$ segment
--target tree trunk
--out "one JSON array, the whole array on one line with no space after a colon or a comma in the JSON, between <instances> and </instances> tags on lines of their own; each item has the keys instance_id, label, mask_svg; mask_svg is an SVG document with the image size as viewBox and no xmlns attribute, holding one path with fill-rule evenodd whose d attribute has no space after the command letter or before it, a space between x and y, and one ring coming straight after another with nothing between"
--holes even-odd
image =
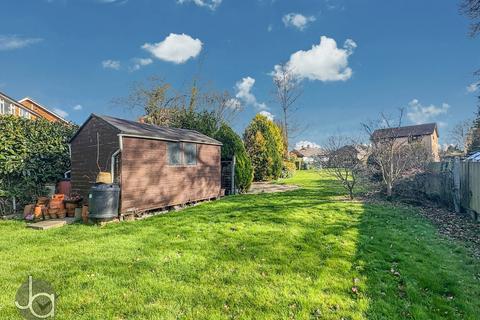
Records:
<instances>
[{"instance_id":1,"label":"tree trunk","mask_svg":"<svg viewBox=\"0 0 480 320\"><path fill-rule=\"evenodd\" d=\"M392 184L391 182L387 182L387 186L386 184L387 190L387 197L390 198L391 198L392 194Z\"/></svg>"},{"instance_id":2,"label":"tree trunk","mask_svg":"<svg viewBox=\"0 0 480 320\"><path fill-rule=\"evenodd\" d=\"M287 115L287 111L288 110L284 109L284 137L285 149L286 147L285 153L288 159L289 145L289 141L288 128Z\"/></svg>"}]
</instances>

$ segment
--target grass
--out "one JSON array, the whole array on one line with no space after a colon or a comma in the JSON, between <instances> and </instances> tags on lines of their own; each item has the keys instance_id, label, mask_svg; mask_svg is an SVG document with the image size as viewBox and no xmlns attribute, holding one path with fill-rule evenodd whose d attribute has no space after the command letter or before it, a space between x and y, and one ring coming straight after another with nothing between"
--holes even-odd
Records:
<instances>
[{"instance_id":1,"label":"grass","mask_svg":"<svg viewBox=\"0 0 480 320\"><path fill-rule=\"evenodd\" d=\"M20 319L13 303L17 288L30 275L50 282L60 296L57 302L57 319L476 319L480 313L480 262L472 258L462 245L442 238L430 224L410 209L345 201L339 196L344 192L329 176L300 171L295 177L283 182L298 184L302 189L286 193L236 196L142 221L96 227L77 225L42 232L26 229L21 222L0 222L0 319Z\"/></svg>"}]
</instances>

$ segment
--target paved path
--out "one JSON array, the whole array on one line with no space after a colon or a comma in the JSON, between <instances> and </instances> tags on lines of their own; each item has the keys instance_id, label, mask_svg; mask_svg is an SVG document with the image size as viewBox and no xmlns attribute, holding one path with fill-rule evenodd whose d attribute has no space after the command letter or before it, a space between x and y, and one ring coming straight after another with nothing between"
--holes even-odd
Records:
<instances>
[{"instance_id":1,"label":"paved path","mask_svg":"<svg viewBox=\"0 0 480 320\"><path fill-rule=\"evenodd\" d=\"M290 191L294 190L299 189L299 187L295 185L285 185L275 184L268 182L254 182L251 187L248 193L251 194L267 193L282 192Z\"/></svg>"}]
</instances>

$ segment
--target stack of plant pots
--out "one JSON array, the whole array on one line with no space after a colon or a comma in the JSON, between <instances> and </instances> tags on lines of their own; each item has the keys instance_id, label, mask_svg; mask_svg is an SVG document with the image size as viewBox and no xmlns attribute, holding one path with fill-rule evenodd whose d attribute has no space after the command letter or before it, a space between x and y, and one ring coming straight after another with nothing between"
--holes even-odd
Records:
<instances>
[{"instance_id":1,"label":"stack of plant pots","mask_svg":"<svg viewBox=\"0 0 480 320\"><path fill-rule=\"evenodd\" d=\"M49 218L48 214L48 210L47 207L49 202L49 198L47 197L38 197L36 204L34 208L34 214L35 220L47 219Z\"/></svg>"},{"instance_id":2,"label":"stack of plant pots","mask_svg":"<svg viewBox=\"0 0 480 320\"><path fill-rule=\"evenodd\" d=\"M65 218L66 214L66 210L65 208L64 201L65 195L63 194L55 194L50 201L48 209L48 215L53 219L59 218L61 219Z\"/></svg>"}]
</instances>

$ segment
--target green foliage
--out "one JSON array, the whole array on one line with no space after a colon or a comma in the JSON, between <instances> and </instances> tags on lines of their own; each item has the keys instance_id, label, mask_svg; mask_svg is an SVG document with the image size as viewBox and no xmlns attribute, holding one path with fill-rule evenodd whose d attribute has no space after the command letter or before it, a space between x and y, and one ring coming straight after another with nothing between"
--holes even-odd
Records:
<instances>
[{"instance_id":1,"label":"green foliage","mask_svg":"<svg viewBox=\"0 0 480 320\"><path fill-rule=\"evenodd\" d=\"M216 139L222 142L222 159L231 159L234 155L236 159L235 174L235 186L241 193L248 191L253 179L253 169L251 161L246 152L244 144L239 135L237 135L227 124L223 124L220 128L215 136Z\"/></svg>"},{"instance_id":2,"label":"green foliage","mask_svg":"<svg viewBox=\"0 0 480 320\"><path fill-rule=\"evenodd\" d=\"M251 158L254 169L254 181L262 181L281 178L283 164L284 144L281 131L275 123L263 115L257 114L246 129L244 135L244 139L247 152Z\"/></svg>"},{"instance_id":3,"label":"green foliage","mask_svg":"<svg viewBox=\"0 0 480 320\"><path fill-rule=\"evenodd\" d=\"M480 312L479 260L474 258L461 243L440 235L432 223L419 216L414 208L375 202L347 201L343 199L344 190L337 180L326 174L302 171L283 183L299 185L302 189L280 193L235 196L131 223L112 223L102 228L75 224L41 233L26 228L22 222L0 220L0 306L0 320L21 319L13 302L18 287L31 275L52 284L60 298L56 301L58 308L57 318L64 320L119 319L182 319L187 320L228 319L309 319L341 320L385 319L446 320L477 319Z\"/></svg>"},{"instance_id":4,"label":"green foliage","mask_svg":"<svg viewBox=\"0 0 480 320\"><path fill-rule=\"evenodd\" d=\"M292 178L296 171L296 166L295 161L289 160L284 160L283 164L282 173L282 178Z\"/></svg>"},{"instance_id":5,"label":"green foliage","mask_svg":"<svg viewBox=\"0 0 480 320\"><path fill-rule=\"evenodd\" d=\"M211 137L214 137L220 127L222 123L215 115L213 111L204 110L198 111L194 109L189 109L181 108L183 109L172 110L170 120L169 127L188 129L197 131Z\"/></svg>"},{"instance_id":6,"label":"green foliage","mask_svg":"<svg viewBox=\"0 0 480 320\"><path fill-rule=\"evenodd\" d=\"M51 182L56 182L70 166L69 151L67 143L77 128L76 126L49 122L42 119L32 120L11 116L0 116L0 196L7 197L17 197L21 202L28 201L43 191L43 184Z\"/></svg>"}]
</instances>

